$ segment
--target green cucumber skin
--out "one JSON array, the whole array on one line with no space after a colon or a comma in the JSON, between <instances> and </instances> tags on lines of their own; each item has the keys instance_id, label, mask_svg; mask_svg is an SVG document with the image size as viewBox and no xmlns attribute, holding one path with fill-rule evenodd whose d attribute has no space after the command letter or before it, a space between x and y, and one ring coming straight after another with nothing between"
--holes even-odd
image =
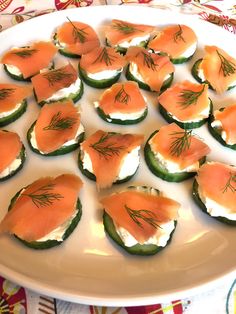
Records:
<instances>
[{"instance_id":1,"label":"green cucumber skin","mask_svg":"<svg viewBox=\"0 0 236 314\"><path fill-rule=\"evenodd\" d=\"M27 108L27 101L25 100L23 100L19 109L11 114L5 117L1 118L0 119L0 127L6 126L7 125L15 121L22 116L25 112Z\"/></svg>"},{"instance_id":2,"label":"green cucumber skin","mask_svg":"<svg viewBox=\"0 0 236 314\"><path fill-rule=\"evenodd\" d=\"M170 61L174 64L182 64L189 61L190 60L191 60L194 54L190 56L186 58L187 57L175 58L171 58Z\"/></svg>"},{"instance_id":3,"label":"green cucumber skin","mask_svg":"<svg viewBox=\"0 0 236 314\"><path fill-rule=\"evenodd\" d=\"M34 148L31 143L31 134L33 131L36 121L31 125L31 126L27 133L27 139L29 146L33 152L34 152L42 156L49 157L58 156L70 153L78 148L80 144L84 139L85 132L84 132L79 135L78 142L74 144L64 147L50 153L46 154L41 153L38 149Z\"/></svg>"},{"instance_id":4,"label":"green cucumber skin","mask_svg":"<svg viewBox=\"0 0 236 314\"><path fill-rule=\"evenodd\" d=\"M119 73L115 76L109 79L100 80L96 80L89 78L84 70L79 66L79 74L83 81L88 85L95 88L99 89L103 89L111 86L118 81L121 75L121 72Z\"/></svg>"},{"instance_id":5,"label":"green cucumber skin","mask_svg":"<svg viewBox=\"0 0 236 314\"><path fill-rule=\"evenodd\" d=\"M0 182L1 182L5 181L9 179L15 175L23 168L26 158L26 151L24 146L23 144L20 154L21 163L19 167L13 171L8 175L4 177L0 178Z\"/></svg>"},{"instance_id":6,"label":"green cucumber skin","mask_svg":"<svg viewBox=\"0 0 236 314\"><path fill-rule=\"evenodd\" d=\"M158 108L159 106L159 111L162 116L166 121L170 123L174 122L182 128L185 129L191 129L198 128L205 124L208 120L209 119L208 117L204 119L200 120L196 122L182 122L175 119L169 114L163 106L159 103ZM210 114L212 113L213 109L213 104L211 100L210 101Z\"/></svg>"},{"instance_id":7,"label":"green cucumber skin","mask_svg":"<svg viewBox=\"0 0 236 314\"><path fill-rule=\"evenodd\" d=\"M88 171L89 170L83 168L83 163L81 157L81 150L79 150L78 159L78 166L82 174L86 176L88 178L93 181L96 181L96 176L92 173ZM128 181L135 175L138 170L139 167L137 167L136 171L131 175L121 180L116 180L118 181L113 182L113 184L120 184L124 183Z\"/></svg>"},{"instance_id":8,"label":"green cucumber skin","mask_svg":"<svg viewBox=\"0 0 236 314\"><path fill-rule=\"evenodd\" d=\"M42 241L36 241L28 242L22 239L15 235L14 235L16 239L17 239L23 244L28 247L33 249L38 250L48 249L59 245L63 243L72 233L77 226L81 218L82 214L82 206L79 198L77 201L76 208L78 212L63 235L63 241L52 240ZM12 198L9 206L8 211L10 211L21 192L22 190L21 188L21 190L17 192L15 196Z\"/></svg>"},{"instance_id":9,"label":"green cucumber skin","mask_svg":"<svg viewBox=\"0 0 236 314\"><path fill-rule=\"evenodd\" d=\"M126 76L127 80L129 80L137 82L140 88L148 91L152 91L150 87L145 83L135 78L131 73L129 69L130 66L128 65L126 72ZM165 81L164 81L162 86L160 90L160 92L162 92L166 90L171 84L173 80L174 76L174 75L172 72L170 77Z\"/></svg>"},{"instance_id":10,"label":"green cucumber skin","mask_svg":"<svg viewBox=\"0 0 236 314\"><path fill-rule=\"evenodd\" d=\"M215 91L214 89L208 81L203 81L198 75L198 70L199 66L203 59L201 58L202 59L198 59L194 64L191 70L191 73L194 78L200 83L202 84L203 83L208 84L209 88ZM231 90L231 89L235 88L236 85L228 87L227 91Z\"/></svg>"},{"instance_id":11,"label":"green cucumber skin","mask_svg":"<svg viewBox=\"0 0 236 314\"><path fill-rule=\"evenodd\" d=\"M205 205L202 201L199 195L198 190L199 185L198 184L196 180L196 178L193 183L192 195L194 200L200 209L206 214L212 218L213 218L221 222L222 223L226 224L230 226L236 226L236 221L230 220L224 217L215 217L210 215L207 211L207 209Z\"/></svg>"},{"instance_id":12,"label":"green cucumber skin","mask_svg":"<svg viewBox=\"0 0 236 314\"><path fill-rule=\"evenodd\" d=\"M127 252L133 255L148 256L153 255L159 252L165 248L168 244L170 244L175 229L173 230L167 243L165 247L158 246L153 244L146 244L140 245L142 244L137 244L131 247L127 247L122 240L116 231L112 218L104 211L103 216L103 222L106 233L108 234L113 241L121 247ZM176 229L177 222L176 220L175 223L175 227Z\"/></svg>"},{"instance_id":13,"label":"green cucumber skin","mask_svg":"<svg viewBox=\"0 0 236 314\"><path fill-rule=\"evenodd\" d=\"M58 52L62 55L66 57L73 58L73 59L77 59L81 57L80 55L70 52L67 50L65 49L67 48L60 48L60 44L57 38L57 34L56 32L53 36L53 41L56 47L59 47Z\"/></svg>"},{"instance_id":14,"label":"green cucumber skin","mask_svg":"<svg viewBox=\"0 0 236 314\"><path fill-rule=\"evenodd\" d=\"M97 107L96 110L99 116L105 121L112 124L127 125L137 124L145 119L148 113L148 109L146 108L143 114L143 115L136 119L132 120L126 120L114 119L110 118L110 116L105 114L103 110L101 108Z\"/></svg>"},{"instance_id":15,"label":"green cucumber skin","mask_svg":"<svg viewBox=\"0 0 236 314\"><path fill-rule=\"evenodd\" d=\"M37 97L35 93L35 90L34 93L35 99L39 106L42 107L46 104L48 104L61 101L65 101L69 99L70 99L75 103L83 96L84 90L84 85L81 79L81 83L79 91L77 93L73 93L68 96L69 97L64 97L60 99L56 100L48 101L50 102L44 101L38 102Z\"/></svg>"},{"instance_id":16,"label":"green cucumber skin","mask_svg":"<svg viewBox=\"0 0 236 314\"><path fill-rule=\"evenodd\" d=\"M155 130L148 139L145 145L144 150L144 155L146 163L151 172L156 176L160 177L162 179L169 182L180 182L186 180L195 176L196 172L190 172L170 173L168 172L158 164L154 155L148 143L151 138L159 131ZM207 157L204 157L199 160L199 164L201 165L205 162L206 158Z\"/></svg>"},{"instance_id":17,"label":"green cucumber skin","mask_svg":"<svg viewBox=\"0 0 236 314\"><path fill-rule=\"evenodd\" d=\"M209 116L208 129L210 133L218 142L224 146L229 148L233 150L236 150L236 144L231 145L226 143L224 139L222 137L220 131L216 128L211 126L211 124L215 119L214 120L214 115ZM224 108L219 109L222 111Z\"/></svg>"}]
</instances>

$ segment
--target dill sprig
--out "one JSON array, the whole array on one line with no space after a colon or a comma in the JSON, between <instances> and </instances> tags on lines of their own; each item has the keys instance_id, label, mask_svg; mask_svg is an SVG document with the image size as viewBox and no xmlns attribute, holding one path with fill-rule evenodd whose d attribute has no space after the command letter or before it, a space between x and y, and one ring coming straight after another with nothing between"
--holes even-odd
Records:
<instances>
[{"instance_id":1,"label":"dill sprig","mask_svg":"<svg viewBox=\"0 0 236 314\"><path fill-rule=\"evenodd\" d=\"M61 114L62 114L61 111L59 111L52 117L49 125L43 128L43 130L60 130L71 129L74 124L76 123L77 119L78 118L68 117L62 117Z\"/></svg>"},{"instance_id":2,"label":"dill sprig","mask_svg":"<svg viewBox=\"0 0 236 314\"><path fill-rule=\"evenodd\" d=\"M27 49L19 51L14 52L14 50L12 53L22 58L27 58L31 56L39 50L36 49Z\"/></svg>"},{"instance_id":3,"label":"dill sprig","mask_svg":"<svg viewBox=\"0 0 236 314\"><path fill-rule=\"evenodd\" d=\"M185 42L185 40L182 35L183 33L183 31L181 25L178 25L179 29L174 35L174 40L176 43L181 40L184 42Z\"/></svg>"},{"instance_id":4,"label":"dill sprig","mask_svg":"<svg viewBox=\"0 0 236 314\"><path fill-rule=\"evenodd\" d=\"M152 211L144 209L138 210L131 209L131 208L126 205L125 204L125 209L126 209L131 219L141 228L143 228L143 225L141 221L139 220L142 220L152 226L157 229L159 227L160 229L160 225L158 224L158 220L156 216Z\"/></svg>"},{"instance_id":5,"label":"dill sprig","mask_svg":"<svg viewBox=\"0 0 236 314\"><path fill-rule=\"evenodd\" d=\"M131 98L127 92L125 91L123 83L121 88L115 96L115 103L116 101L118 102L127 104L131 99Z\"/></svg>"},{"instance_id":6,"label":"dill sprig","mask_svg":"<svg viewBox=\"0 0 236 314\"><path fill-rule=\"evenodd\" d=\"M55 201L57 201L63 198L64 198L61 194L52 192L54 188L55 184L51 183L48 184L43 186L32 192L28 194L22 193L22 195L30 197L32 201L38 208L41 207L50 206Z\"/></svg>"},{"instance_id":7,"label":"dill sprig","mask_svg":"<svg viewBox=\"0 0 236 314\"><path fill-rule=\"evenodd\" d=\"M114 133L109 133L102 135L99 140L95 143L90 145L90 147L91 147L99 153L100 157L104 157L106 159L115 155L119 155L121 150L124 149L124 146L117 146L116 147L117 143L106 143L108 139L109 139L115 135Z\"/></svg>"},{"instance_id":8,"label":"dill sprig","mask_svg":"<svg viewBox=\"0 0 236 314\"><path fill-rule=\"evenodd\" d=\"M106 66L112 65L113 61L114 63L116 58L117 60L117 56L112 55L111 56L108 52L106 47L104 47L101 52L98 56L94 61L92 64L94 64L98 62L103 62L107 65Z\"/></svg>"},{"instance_id":9,"label":"dill sprig","mask_svg":"<svg viewBox=\"0 0 236 314\"><path fill-rule=\"evenodd\" d=\"M57 70L52 70L48 72L42 74L42 76L48 80L50 86L55 85L53 84L59 82L64 79L69 79L74 76L72 75L74 74L66 72L64 69L55 69Z\"/></svg>"},{"instance_id":10,"label":"dill sprig","mask_svg":"<svg viewBox=\"0 0 236 314\"><path fill-rule=\"evenodd\" d=\"M153 59L151 55L142 51L141 53L143 56L143 62L144 66L146 66L152 70L152 71L156 71L156 68L158 65Z\"/></svg>"},{"instance_id":11,"label":"dill sprig","mask_svg":"<svg viewBox=\"0 0 236 314\"><path fill-rule=\"evenodd\" d=\"M229 60L227 60L217 49L216 51L220 59L221 63L220 69L219 72L222 71L224 76L224 77L229 76L232 74L234 74L236 71L236 64L235 64Z\"/></svg>"},{"instance_id":12,"label":"dill sprig","mask_svg":"<svg viewBox=\"0 0 236 314\"><path fill-rule=\"evenodd\" d=\"M183 152L189 149L191 142L192 130L185 130L183 131L170 133L172 134L169 134L173 136L173 140L170 146L170 152L172 156L176 156L179 157L182 153Z\"/></svg>"},{"instance_id":13,"label":"dill sprig","mask_svg":"<svg viewBox=\"0 0 236 314\"><path fill-rule=\"evenodd\" d=\"M116 23L112 25L112 29L113 28L125 34L129 34L134 32L137 31L143 32L143 31L139 29L134 27L134 26L126 24L125 22L116 22Z\"/></svg>"},{"instance_id":14,"label":"dill sprig","mask_svg":"<svg viewBox=\"0 0 236 314\"><path fill-rule=\"evenodd\" d=\"M233 185L232 183L236 183L236 174L230 173L229 179L228 180L222 190L224 194L225 193L226 193L228 189L232 191L234 193L236 190L236 189Z\"/></svg>"},{"instance_id":15,"label":"dill sprig","mask_svg":"<svg viewBox=\"0 0 236 314\"><path fill-rule=\"evenodd\" d=\"M183 99L179 102L182 108L182 109L186 109L188 107L193 104L195 105L196 104L199 97L201 96L204 91L205 87L205 84L201 90L196 92L191 90L185 89L181 91L180 96Z\"/></svg>"},{"instance_id":16,"label":"dill sprig","mask_svg":"<svg viewBox=\"0 0 236 314\"><path fill-rule=\"evenodd\" d=\"M73 30L72 34L74 38L74 40L75 44L78 40L80 43L84 43L86 40L86 35L88 35L88 33L83 30L87 28L86 27L81 29L77 28L71 20L67 17L68 21L69 21L73 28Z\"/></svg>"},{"instance_id":17,"label":"dill sprig","mask_svg":"<svg viewBox=\"0 0 236 314\"><path fill-rule=\"evenodd\" d=\"M15 89L13 88L4 88L0 89L0 100L4 100L5 99L14 93Z\"/></svg>"}]
</instances>

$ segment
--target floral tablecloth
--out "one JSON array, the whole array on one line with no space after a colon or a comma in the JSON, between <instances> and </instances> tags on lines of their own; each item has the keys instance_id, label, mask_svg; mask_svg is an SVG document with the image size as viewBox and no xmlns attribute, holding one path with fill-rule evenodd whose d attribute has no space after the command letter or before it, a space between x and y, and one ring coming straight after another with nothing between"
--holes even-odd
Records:
<instances>
[{"instance_id":1,"label":"floral tablecloth","mask_svg":"<svg viewBox=\"0 0 236 314\"><path fill-rule=\"evenodd\" d=\"M212 290L180 300L173 300L168 303L164 303L139 307L129 307L113 308L84 305L71 303L41 295L19 286L0 276L0 314L5 314L9 313L16 314L35 314L39 313L52 314L111 314L163 314L183 314L236 314L236 280L233 278L227 278ZM199 19L203 19L215 24L236 35L236 0L219 0L215 1L207 0L170 0L166 1L156 0L41 0L0 0L0 32L5 29L30 18L58 10L64 10L68 8L89 6L92 5L107 5L113 4L124 5L133 4L146 5L159 8L174 10L188 14L199 14Z\"/></svg>"}]
</instances>

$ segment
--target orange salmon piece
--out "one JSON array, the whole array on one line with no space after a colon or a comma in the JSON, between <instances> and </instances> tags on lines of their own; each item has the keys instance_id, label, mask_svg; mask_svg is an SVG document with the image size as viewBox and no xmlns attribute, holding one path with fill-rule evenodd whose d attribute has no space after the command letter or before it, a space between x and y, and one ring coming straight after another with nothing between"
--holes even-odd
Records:
<instances>
[{"instance_id":1,"label":"orange salmon piece","mask_svg":"<svg viewBox=\"0 0 236 314\"><path fill-rule=\"evenodd\" d=\"M140 146L144 139L143 135L111 133L98 130L83 142L81 145L82 150L88 154L91 160L92 164L93 172L96 177L97 186L100 188L105 188L110 187L112 183L116 181L123 161L130 151Z\"/></svg>"},{"instance_id":2,"label":"orange salmon piece","mask_svg":"<svg viewBox=\"0 0 236 314\"><path fill-rule=\"evenodd\" d=\"M41 110L38 118L35 125L35 133L38 149L44 153L49 153L54 151L60 148L65 143L75 137L80 124L80 115L77 109L71 100L65 100L67 101L53 103L44 105Z\"/></svg>"},{"instance_id":3,"label":"orange salmon piece","mask_svg":"<svg viewBox=\"0 0 236 314\"><path fill-rule=\"evenodd\" d=\"M117 225L125 229L141 244L142 244L155 234L158 228L163 224L177 219L178 215L178 210L180 207L179 203L169 198L158 195L153 195L143 192L127 190L119 193L113 194L102 199L100 201L106 211ZM151 217L155 220L156 227L152 225L143 219L140 218L140 214L146 218ZM134 216L136 212L139 217ZM137 217L135 221L133 217Z\"/></svg>"},{"instance_id":4,"label":"orange salmon piece","mask_svg":"<svg viewBox=\"0 0 236 314\"><path fill-rule=\"evenodd\" d=\"M11 132L0 130L0 157L1 155L0 162L0 173L4 171L19 155L22 148L22 143L18 134Z\"/></svg>"},{"instance_id":5,"label":"orange salmon piece","mask_svg":"<svg viewBox=\"0 0 236 314\"><path fill-rule=\"evenodd\" d=\"M148 47L149 48L159 52L159 51L167 53L172 59L181 57L188 48L197 43L197 37L194 31L189 27L185 25L171 25L159 31L156 37L149 42Z\"/></svg>"},{"instance_id":6,"label":"orange salmon piece","mask_svg":"<svg viewBox=\"0 0 236 314\"><path fill-rule=\"evenodd\" d=\"M219 204L229 209L230 209L231 213L236 213L236 193L235 195L236 187L236 171L235 167L227 165L222 163L216 162L207 163L200 167L196 177L197 182L199 186L200 195L209 198L213 200Z\"/></svg>"},{"instance_id":7,"label":"orange salmon piece","mask_svg":"<svg viewBox=\"0 0 236 314\"><path fill-rule=\"evenodd\" d=\"M31 95L32 91L32 87L19 85L6 83L1 83L0 86L0 113L6 112L9 111L14 110L18 104Z\"/></svg>"},{"instance_id":8,"label":"orange salmon piece","mask_svg":"<svg viewBox=\"0 0 236 314\"><path fill-rule=\"evenodd\" d=\"M234 104L227 107L222 111L217 110L214 113L215 120L219 120L221 122L223 131L225 131L226 135L226 142L236 143L236 122L235 124L236 118L236 104Z\"/></svg>"},{"instance_id":9,"label":"orange salmon piece","mask_svg":"<svg viewBox=\"0 0 236 314\"><path fill-rule=\"evenodd\" d=\"M210 151L210 147L196 137L192 135L191 130L184 130L174 123L171 123L160 128L160 129L154 136L151 140L152 149L154 152L158 152L167 160L177 163L181 170L199 161L203 157L207 155ZM185 143L184 148L179 148L181 144Z\"/></svg>"},{"instance_id":10,"label":"orange salmon piece","mask_svg":"<svg viewBox=\"0 0 236 314\"><path fill-rule=\"evenodd\" d=\"M37 98L38 102L40 102L49 98L55 93L61 89L69 87L72 84L77 80L78 76L77 72L71 64L67 65L57 69L50 70L46 72L40 73L35 76L31 79Z\"/></svg>"},{"instance_id":11,"label":"orange salmon piece","mask_svg":"<svg viewBox=\"0 0 236 314\"><path fill-rule=\"evenodd\" d=\"M75 213L78 194L83 184L81 180L78 176L71 174L63 174L55 178L49 177L40 178L24 189L22 191L10 211L6 215L0 224L0 233L7 232L15 235L24 240L29 242L36 241L45 236L68 220ZM47 195L46 199L43 195Z\"/></svg>"},{"instance_id":12,"label":"orange salmon piece","mask_svg":"<svg viewBox=\"0 0 236 314\"><path fill-rule=\"evenodd\" d=\"M185 81L178 83L164 91L158 98L159 102L166 110L166 111L170 113L180 121L186 121L191 120L197 118L205 118L205 116L201 116L201 112L205 109L209 107L208 89L208 85L206 84L201 85L193 83L189 81ZM189 98L190 105L188 105L188 100L186 97L191 94L193 99L194 96L196 100L192 102Z\"/></svg>"}]
</instances>

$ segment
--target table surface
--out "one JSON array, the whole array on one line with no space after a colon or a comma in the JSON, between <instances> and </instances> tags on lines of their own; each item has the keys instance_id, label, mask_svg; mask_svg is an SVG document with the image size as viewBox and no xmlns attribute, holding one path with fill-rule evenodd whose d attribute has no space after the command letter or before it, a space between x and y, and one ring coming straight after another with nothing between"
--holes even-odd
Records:
<instances>
[{"instance_id":1,"label":"table surface","mask_svg":"<svg viewBox=\"0 0 236 314\"><path fill-rule=\"evenodd\" d=\"M112 308L84 305L71 303L41 295L19 286L0 276L0 313L29 314L41 313L50 314L73 314L77 313L86 314L117 314L154 314L158 313L177 314L185 313L194 314L236 314L236 278L228 278L223 280L213 289L209 291L205 291L200 294L178 300L170 300L169 302L139 307L130 307ZM215 24L234 34L236 39L236 0L220 0L216 1L206 0L169 0L165 1L157 0L45 0L41 1L35 0L0 0L0 31L39 15L49 13L58 10L64 10L68 8L89 6L90 5L111 5L115 4L122 5L132 4L143 5L165 9L169 9L188 14L196 14L200 18Z\"/></svg>"}]
</instances>

